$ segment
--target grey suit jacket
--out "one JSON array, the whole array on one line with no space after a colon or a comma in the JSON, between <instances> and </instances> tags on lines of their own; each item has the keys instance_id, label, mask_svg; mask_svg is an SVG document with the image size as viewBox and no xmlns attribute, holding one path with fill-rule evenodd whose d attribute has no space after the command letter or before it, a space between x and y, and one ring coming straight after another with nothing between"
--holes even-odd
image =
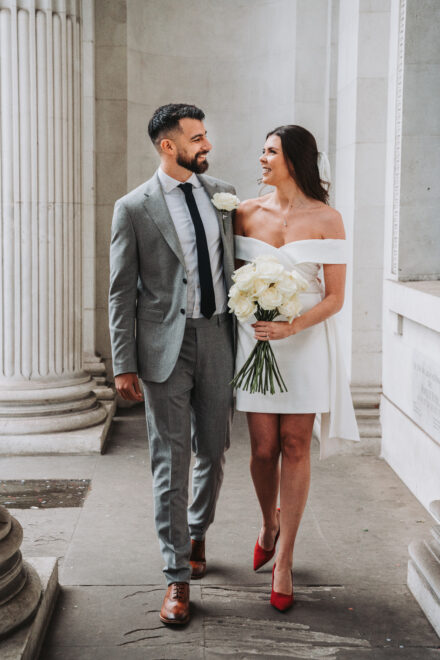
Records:
<instances>
[{"instance_id":1,"label":"grey suit jacket","mask_svg":"<svg viewBox=\"0 0 440 660\"><path fill-rule=\"evenodd\" d=\"M109 319L114 375L135 371L142 379L162 383L169 377L175 365L182 343L185 326L187 297L184 259L179 240L165 200L156 171L152 178L116 202L113 216L110 255ZM217 211L218 220L223 249L223 264L226 287L229 291L234 266L232 217L230 212ZM198 175L210 198L217 192L229 192L235 194L235 189L229 184L206 175Z\"/></svg>"}]
</instances>

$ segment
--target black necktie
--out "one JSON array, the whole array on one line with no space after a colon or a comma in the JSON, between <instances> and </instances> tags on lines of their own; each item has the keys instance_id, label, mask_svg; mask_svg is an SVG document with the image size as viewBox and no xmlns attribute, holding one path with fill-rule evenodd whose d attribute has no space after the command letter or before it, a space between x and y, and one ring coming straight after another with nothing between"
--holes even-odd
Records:
<instances>
[{"instance_id":1,"label":"black necktie","mask_svg":"<svg viewBox=\"0 0 440 660\"><path fill-rule=\"evenodd\" d=\"M198 261L199 276L201 292L201 312L207 319L211 318L215 311L216 307L210 260L206 236L203 224L192 190L193 187L191 183L185 183L178 186L184 192L187 204L195 230Z\"/></svg>"}]
</instances>

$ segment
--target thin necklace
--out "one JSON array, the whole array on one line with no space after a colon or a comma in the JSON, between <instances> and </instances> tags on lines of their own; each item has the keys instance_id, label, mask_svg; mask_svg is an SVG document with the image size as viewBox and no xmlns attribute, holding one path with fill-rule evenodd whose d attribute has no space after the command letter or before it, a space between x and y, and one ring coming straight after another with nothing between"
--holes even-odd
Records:
<instances>
[{"instance_id":1,"label":"thin necklace","mask_svg":"<svg viewBox=\"0 0 440 660\"><path fill-rule=\"evenodd\" d=\"M293 202L290 202L288 208L288 212L293 208L299 208L305 205L303 204L297 204L295 207ZM283 223L284 227L287 227L287 220L285 215L283 218Z\"/></svg>"}]
</instances>

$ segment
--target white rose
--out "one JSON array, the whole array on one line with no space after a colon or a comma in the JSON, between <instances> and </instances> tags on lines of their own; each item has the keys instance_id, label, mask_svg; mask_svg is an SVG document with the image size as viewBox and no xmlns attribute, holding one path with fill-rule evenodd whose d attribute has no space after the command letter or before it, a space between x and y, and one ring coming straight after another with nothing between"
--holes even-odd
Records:
<instances>
[{"instance_id":1,"label":"white rose","mask_svg":"<svg viewBox=\"0 0 440 660\"><path fill-rule=\"evenodd\" d=\"M219 193L215 193L211 200L214 205L218 210L231 211L238 207L240 203L239 197L230 193L223 192Z\"/></svg>"},{"instance_id":2,"label":"white rose","mask_svg":"<svg viewBox=\"0 0 440 660\"><path fill-rule=\"evenodd\" d=\"M239 290L243 292L248 292L252 290L254 281L256 277L255 273L255 269L253 264L246 264L240 268L235 271L232 278Z\"/></svg>"},{"instance_id":3,"label":"white rose","mask_svg":"<svg viewBox=\"0 0 440 660\"><path fill-rule=\"evenodd\" d=\"M254 302L247 297L242 295L235 295L234 297L230 298L228 303L229 307L235 314L240 321L246 321L249 317L253 315L256 310L256 306Z\"/></svg>"},{"instance_id":4,"label":"white rose","mask_svg":"<svg viewBox=\"0 0 440 660\"><path fill-rule=\"evenodd\" d=\"M301 304L296 296L295 296L278 307L279 313L287 318L290 324L294 318L298 315L302 308L302 304Z\"/></svg>"},{"instance_id":5,"label":"white rose","mask_svg":"<svg viewBox=\"0 0 440 660\"><path fill-rule=\"evenodd\" d=\"M283 301L283 297L276 287L271 286L264 290L258 298L258 304L265 310L273 310L277 308L281 305Z\"/></svg>"},{"instance_id":6,"label":"white rose","mask_svg":"<svg viewBox=\"0 0 440 660\"><path fill-rule=\"evenodd\" d=\"M250 292L254 300L258 299L259 296L269 287L269 283L266 282L260 279L255 275L254 277L252 290Z\"/></svg>"},{"instance_id":7,"label":"white rose","mask_svg":"<svg viewBox=\"0 0 440 660\"><path fill-rule=\"evenodd\" d=\"M229 291L229 298L232 300L236 299L236 298L241 296L241 294L240 290L236 284L235 284L233 285L232 285Z\"/></svg>"},{"instance_id":8,"label":"white rose","mask_svg":"<svg viewBox=\"0 0 440 660\"><path fill-rule=\"evenodd\" d=\"M296 279L292 273L285 272L280 280L277 284L278 289L285 299L289 299L297 292L298 286Z\"/></svg>"},{"instance_id":9,"label":"white rose","mask_svg":"<svg viewBox=\"0 0 440 660\"><path fill-rule=\"evenodd\" d=\"M275 283L280 280L284 272L284 268L275 257L265 255L261 255L254 260L256 272L259 279L269 283Z\"/></svg>"}]
</instances>

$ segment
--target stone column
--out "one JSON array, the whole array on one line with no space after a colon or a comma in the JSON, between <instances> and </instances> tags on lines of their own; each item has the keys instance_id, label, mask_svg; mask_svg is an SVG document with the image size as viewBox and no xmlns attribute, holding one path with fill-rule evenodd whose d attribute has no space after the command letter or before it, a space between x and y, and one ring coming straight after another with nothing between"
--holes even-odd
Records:
<instances>
[{"instance_id":1,"label":"stone column","mask_svg":"<svg viewBox=\"0 0 440 660\"><path fill-rule=\"evenodd\" d=\"M33 615L39 603L42 589L38 574L29 564L24 563L20 549L23 538L22 528L18 521L10 515L6 508L0 506L0 639L14 631Z\"/></svg>"},{"instance_id":2,"label":"stone column","mask_svg":"<svg viewBox=\"0 0 440 660\"><path fill-rule=\"evenodd\" d=\"M380 436L379 405L381 388L382 342L381 326L382 321L383 238L385 207L387 88L390 11L390 0L374 3L364 0L340 0L338 10L338 57L334 197L335 206L342 213L348 240L353 249L351 264L347 270L346 304L339 316L345 331L346 360L351 374L352 394L362 442L354 451L365 453L378 453L380 449Z\"/></svg>"},{"instance_id":3,"label":"stone column","mask_svg":"<svg viewBox=\"0 0 440 660\"><path fill-rule=\"evenodd\" d=\"M82 251L81 176L81 23L79 0L0 0L0 132L1 150L0 173L1 242L0 279L0 451L58 451L76 450L63 433L103 424L108 412L97 400L93 390L95 383L82 367L82 287L81 264ZM83 437L79 443L83 449L90 449Z\"/></svg>"}]
</instances>

